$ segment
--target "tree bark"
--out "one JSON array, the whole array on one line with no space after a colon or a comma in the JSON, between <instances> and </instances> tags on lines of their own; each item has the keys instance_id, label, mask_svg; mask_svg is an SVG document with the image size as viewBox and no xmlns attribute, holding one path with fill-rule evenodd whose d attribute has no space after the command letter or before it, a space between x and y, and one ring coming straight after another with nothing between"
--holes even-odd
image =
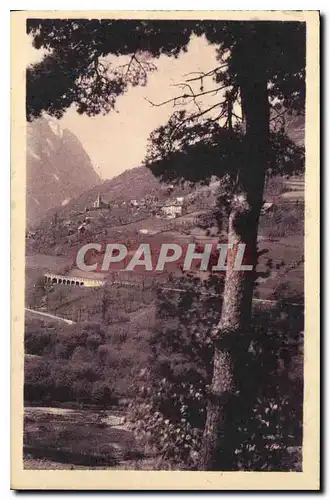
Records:
<instances>
[{"instance_id":1,"label":"tree bark","mask_svg":"<svg viewBox=\"0 0 330 500\"><path fill-rule=\"evenodd\" d=\"M214 345L213 374L199 465L200 470L230 470L232 452L231 435L228 424L233 418L233 400L245 394L240 394L242 386L239 379L240 364L249 345L249 334L251 322L253 293L257 260L257 238L259 218L262 205L264 184L267 162L269 139L269 105L266 78L257 77L252 80L242 78L240 84L242 107L245 125L246 163L241 169L239 177L240 193L233 202L229 218L228 243L233 243L233 250L229 251L221 317L217 330L217 338ZM238 271L234 269L234 263L237 245L244 242L249 258L248 264L253 264L253 271Z\"/></svg>"}]
</instances>

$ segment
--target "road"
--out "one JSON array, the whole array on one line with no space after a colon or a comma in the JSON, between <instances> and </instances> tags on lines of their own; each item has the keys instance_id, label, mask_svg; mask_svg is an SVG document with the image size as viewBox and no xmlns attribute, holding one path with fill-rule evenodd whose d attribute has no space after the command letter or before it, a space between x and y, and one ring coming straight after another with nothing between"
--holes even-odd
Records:
<instances>
[{"instance_id":1,"label":"road","mask_svg":"<svg viewBox=\"0 0 330 500\"><path fill-rule=\"evenodd\" d=\"M69 325L76 324L74 321L57 316L52 314L34 310L29 308L25 308L25 310L31 313L39 316L46 317L60 321L65 323Z\"/></svg>"}]
</instances>

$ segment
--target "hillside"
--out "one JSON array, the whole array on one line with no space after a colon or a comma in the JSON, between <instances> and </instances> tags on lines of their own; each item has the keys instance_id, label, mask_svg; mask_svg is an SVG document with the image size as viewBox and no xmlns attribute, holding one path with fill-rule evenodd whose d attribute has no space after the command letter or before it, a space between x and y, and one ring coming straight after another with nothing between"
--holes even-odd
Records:
<instances>
[{"instance_id":1,"label":"hillside","mask_svg":"<svg viewBox=\"0 0 330 500\"><path fill-rule=\"evenodd\" d=\"M111 204L116 203L121 203L129 201L132 199L140 199L148 195L157 197L162 197L166 196L166 187L157 180L148 168L142 166L127 170L112 179L107 180L100 184L88 189L79 196L69 202L65 206L57 208L58 215L65 217L71 212L82 212L96 200L99 193L103 200Z\"/></svg>"},{"instance_id":2,"label":"hillside","mask_svg":"<svg viewBox=\"0 0 330 500\"><path fill-rule=\"evenodd\" d=\"M127 202L133 199L140 199L148 195L161 199L165 198L168 195L166 186L155 177L148 168L141 166L124 171L117 176L97 185L95 181L92 187L90 185L77 196L72 198L62 207L58 207L58 214L65 218L71 212L83 212L86 206L93 204L99 192L104 201L111 204ZM290 138L300 146L304 146L304 116L296 116L285 114L285 128ZM173 193L176 197L182 194L187 194L192 191L188 189L183 190L176 187Z\"/></svg>"},{"instance_id":3,"label":"hillside","mask_svg":"<svg viewBox=\"0 0 330 500\"><path fill-rule=\"evenodd\" d=\"M156 179L149 169L143 166L139 166L125 171L119 175L102 183L94 185L66 203L49 212L37 226L35 235L28 242L27 247L28 253L45 253L55 255L66 255L84 240L78 234L80 226L88 226L87 237L93 237L94 241L102 241L106 238L122 239L135 237L141 231L156 233L172 230L177 230L177 223L164 221L155 217L160 206L176 197L184 197L185 211L185 217L181 217L179 223L185 225L180 230L190 230L194 227L197 214L208 210L214 206L216 199L216 193L219 188L219 182L212 182L210 186L180 187L169 186ZM284 180L276 177L269 180L266 186L264 197L266 202L276 203L279 196L288 201L298 199L302 202L304 195L304 184L303 177L297 180L299 192L291 186L283 184ZM285 121L288 135L299 145L304 145L304 117L287 115ZM89 211L99 196L109 209L97 211ZM185 220L190 213L189 221Z\"/></svg>"},{"instance_id":4,"label":"hillside","mask_svg":"<svg viewBox=\"0 0 330 500\"><path fill-rule=\"evenodd\" d=\"M27 222L28 226L33 226L42 220L50 209L63 205L92 187L101 182L100 178L93 168L91 161L77 137L67 129L62 129L55 120L44 118L44 117L27 124Z\"/></svg>"}]
</instances>

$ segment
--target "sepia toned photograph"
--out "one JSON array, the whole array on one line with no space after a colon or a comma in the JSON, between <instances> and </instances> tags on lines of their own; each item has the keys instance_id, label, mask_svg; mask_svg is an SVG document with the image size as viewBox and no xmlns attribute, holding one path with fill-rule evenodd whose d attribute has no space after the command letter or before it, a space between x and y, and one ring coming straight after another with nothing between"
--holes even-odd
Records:
<instances>
[{"instance_id":1,"label":"sepia toned photograph","mask_svg":"<svg viewBox=\"0 0 330 500\"><path fill-rule=\"evenodd\" d=\"M102 482L90 478L90 489L114 488L110 474L126 472L116 489L129 489L130 477L147 477L148 472L189 472L187 488L204 489L201 473L222 473L210 476L212 489L250 489L235 479L237 473L287 473L264 476L258 487L257 474L252 489L318 488L318 252L318 118L318 13L202 13L193 15L137 13L81 14L62 11L37 13L13 12L13 70L19 68L12 93L12 120L15 137L12 170L13 292L15 296L12 388L16 454L22 480L15 474L18 487L48 488L63 486L61 471L74 471L71 489L86 487L87 473L103 471ZM41 478L48 471L59 473L58 486ZM231 486L221 485L230 472ZM186 489L172 484L164 489ZM307 472L313 474L310 482L304 479Z\"/></svg>"}]
</instances>

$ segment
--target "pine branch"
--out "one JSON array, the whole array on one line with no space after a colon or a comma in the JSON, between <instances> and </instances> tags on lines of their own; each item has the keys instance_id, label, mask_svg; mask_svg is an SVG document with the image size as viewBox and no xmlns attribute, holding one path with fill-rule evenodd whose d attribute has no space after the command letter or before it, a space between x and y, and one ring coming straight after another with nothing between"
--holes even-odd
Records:
<instances>
[{"instance_id":1,"label":"pine branch","mask_svg":"<svg viewBox=\"0 0 330 500\"><path fill-rule=\"evenodd\" d=\"M274 121L281 117L281 116L286 115L284 114L288 111L285 109L279 113L275 116L270 119L270 122Z\"/></svg>"},{"instance_id":2,"label":"pine branch","mask_svg":"<svg viewBox=\"0 0 330 500\"><path fill-rule=\"evenodd\" d=\"M189 94L183 94L169 99L159 103L154 103L145 97L143 98L148 102L154 107L160 107L167 104L173 102L175 106L177 102L180 99L185 99L192 98L193 100L198 97L213 93L215 94L221 90L222 90L227 87L223 86L207 91L200 92L196 94L195 93ZM174 86L187 85L185 84L174 84Z\"/></svg>"},{"instance_id":3,"label":"pine branch","mask_svg":"<svg viewBox=\"0 0 330 500\"><path fill-rule=\"evenodd\" d=\"M216 103L216 104L211 106L205 110L203 110L203 111L189 116L179 122L174 128L171 132L171 136L185 123L199 118L204 115L216 108L223 105L225 103L221 102L220 103Z\"/></svg>"},{"instance_id":4,"label":"pine branch","mask_svg":"<svg viewBox=\"0 0 330 500\"><path fill-rule=\"evenodd\" d=\"M204 77L205 78L211 76L215 74L221 69L228 66L228 63L224 63L224 64L217 67L213 69L208 72L191 72L184 75L184 76L188 76L194 74L199 74L199 76L197 77L192 78L185 80L188 82L200 80L202 81Z\"/></svg>"}]
</instances>

